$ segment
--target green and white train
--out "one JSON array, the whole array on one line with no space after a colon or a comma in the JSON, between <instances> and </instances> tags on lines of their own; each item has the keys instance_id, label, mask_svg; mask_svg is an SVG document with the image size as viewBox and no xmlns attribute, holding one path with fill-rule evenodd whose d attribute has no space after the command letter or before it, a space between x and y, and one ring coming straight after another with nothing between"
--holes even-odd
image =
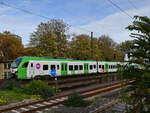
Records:
<instances>
[{"instance_id":1,"label":"green and white train","mask_svg":"<svg viewBox=\"0 0 150 113\"><path fill-rule=\"evenodd\" d=\"M16 75L14 76L18 79L30 79L34 78L38 76L43 77L46 75L48 75L52 77L63 76L71 76L75 75L88 74L112 72L116 72L117 70L117 66L118 64L125 65L128 63L113 62L103 61L95 61L81 60L63 59L57 59L42 57L37 57L23 56L25 57L20 57L18 58L12 63L10 71L11 71L11 74Z\"/></svg>"}]
</instances>

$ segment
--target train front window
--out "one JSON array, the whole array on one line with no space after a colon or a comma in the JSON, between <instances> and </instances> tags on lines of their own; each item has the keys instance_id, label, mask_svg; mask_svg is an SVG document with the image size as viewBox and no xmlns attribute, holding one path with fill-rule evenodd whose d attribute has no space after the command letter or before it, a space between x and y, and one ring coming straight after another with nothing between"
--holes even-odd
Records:
<instances>
[{"instance_id":1,"label":"train front window","mask_svg":"<svg viewBox=\"0 0 150 113\"><path fill-rule=\"evenodd\" d=\"M17 68L22 60L22 58L18 58L20 59L16 59L12 64L12 68Z\"/></svg>"},{"instance_id":2,"label":"train front window","mask_svg":"<svg viewBox=\"0 0 150 113\"><path fill-rule=\"evenodd\" d=\"M25 68L29 67L28 66L28 62L25 62L22 67Z\"/></svg>"}]
</instances>

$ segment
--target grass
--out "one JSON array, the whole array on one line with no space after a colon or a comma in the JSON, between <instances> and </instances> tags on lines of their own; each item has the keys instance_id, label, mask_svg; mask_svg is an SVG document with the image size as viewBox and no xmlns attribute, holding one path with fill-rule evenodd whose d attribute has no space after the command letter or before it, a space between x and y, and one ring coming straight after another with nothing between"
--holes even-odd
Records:
<instances>
[{"instance_id":1,"label":"grass","mask_svg":"<svg viewBox=\"0 0 150 113\"><path fill-rule=\"evenodd\" d=\"M0 90L0 97L6 98L8 102L8 103L21 101L25 99L30 99L31 97L31 95L24 94L16 92L12 90Z\"/></svg>"},{"instance_id":2,"label":"grass","mask_svg":"<svg viewBox=\"0 0 150 113\"><path fill-rule=\"evenodd\" d=\"M11 80L10 81L6 81L0 88L0 106L3 105L15 102L17 102L21 101L25 99L33 99L31 100L45 99L49 98L54 95L54 92L52 88L48 86L45 82L38 80L34 80L32 81L28 84L24 86L20 86L20 85L17 81Z\"/></svg>"}]
</instances>

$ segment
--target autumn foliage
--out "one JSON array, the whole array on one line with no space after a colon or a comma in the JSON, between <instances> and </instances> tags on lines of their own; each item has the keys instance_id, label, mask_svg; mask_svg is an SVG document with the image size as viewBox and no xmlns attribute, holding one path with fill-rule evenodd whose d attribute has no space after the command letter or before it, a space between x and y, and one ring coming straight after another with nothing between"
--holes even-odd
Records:
<instances>
[{"instance_id":1,"label":"autumn foliage","mask_svg":"<svg viewBox=\"0 0 150 113\"><path fill-rule=\"evenodd\" d=\"M22 42L18 37L13 34L9 33L11 32L5 31L4 33L0 33L0 60L12 60L16 58L16 57L23 56L24 54L24 48Z\"/></svg>"}]
</instances>

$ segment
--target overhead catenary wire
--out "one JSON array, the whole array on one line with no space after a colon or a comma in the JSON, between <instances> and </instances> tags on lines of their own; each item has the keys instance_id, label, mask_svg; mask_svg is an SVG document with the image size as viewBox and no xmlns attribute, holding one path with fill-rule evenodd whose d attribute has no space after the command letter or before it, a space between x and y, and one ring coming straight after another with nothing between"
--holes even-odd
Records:
<instances>
[{"instance_id":1,"label":"overhead catenary wire","mask_svg":"<svg viewBox=\"0 0 150 113\"><path fill-rule=\"evenodd\" d=\"M131 5L133 7L136 9L138 9L133 3L131 0L128 0L128 1Z\"/></svg>"},{"instance_id":2,"label":"overhead catenary wire","mask_svg":"<svg viewBox=\"0 0 150 113\"><path fill-rule=\"evenodd\" d=\"M29 14L32 15L40 17L45 19L50 20L51 18L38 14L34 13L24 9L20 8L7 4L3 2L0 2L0 4L11 8L16 9Z\"/></svg>"},{"instance_id":3,"label":"overhead catenary wire","mask_svg":"<svg viewBox=\"0 0 150 113\"><path fill-rule=\"evenodd\" d=\"M128 3L136 10L137 10L139 9L135 6L137 5L133 5L135 4L130 0L128 0ZM136 12L137 15L142 15L142 13L137 12L139 13Z\"/></svg>"},{"instance_id":4,"label":"overhead catenary wire","mask_svg":"<svg viewBox=\"0 0 150 113\"><path fill-rule=\"evenodd\" d=\"M109 2L114 6L117 8L126 15L132 19L134 18L129 14L116 4L111 0L106 0Z\"/></svg>"},{"instance_id":5,"label":"overhead catenary wire","mask_svg":"<svg viewBox=\"0 0 150 113\"><path fill-rule=\"evenodd\" d=\"M8 7L15 9L16 9L25 13L27 13L31 15L37 16L43 18L47 20L51 20L51 18L49 18L49 17L38 14L32 12L18 7L7 4L3 2L0 2L0 4L5 6ZM89 30L88 30L85 28L78 27L78 28L88 32L94 32Z\"/></svg>"}]
</instances>

